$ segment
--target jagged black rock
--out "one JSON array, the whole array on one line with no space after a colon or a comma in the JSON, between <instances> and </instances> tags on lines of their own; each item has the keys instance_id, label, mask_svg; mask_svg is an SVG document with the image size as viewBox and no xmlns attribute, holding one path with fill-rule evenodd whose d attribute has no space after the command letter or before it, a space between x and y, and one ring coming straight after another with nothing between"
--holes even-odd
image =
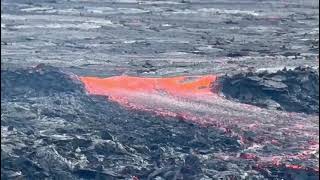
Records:
<instances>
[{"instance_id":1,"label":"jagged black rock","mask_svg":"<svg viewBox=\"0 0 320 180\"><path fill-rule=\"evenodd\" d=\"M237 100L243 103L252 104L258 106L293 112L312 113L319 113L319 71L311 68L298 67L292 70L283 69L274 73L268 73L267 71L259 72L252 72L242 73L230 76L226 75L219 78L219 86L222 93L229 99Z\"/></svg>"}]
</instances>

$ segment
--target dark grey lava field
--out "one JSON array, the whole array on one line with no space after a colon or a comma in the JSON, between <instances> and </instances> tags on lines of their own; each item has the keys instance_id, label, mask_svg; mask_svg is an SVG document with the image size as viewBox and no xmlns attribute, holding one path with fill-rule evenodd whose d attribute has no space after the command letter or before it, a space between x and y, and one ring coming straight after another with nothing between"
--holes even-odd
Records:
<instances>
[{"instance_id":1,"label":"dark grey lava field","mask_svg":"<svg viewBox=\"0 0 320 180\"><path fill-rule=\"evenodd\" d=\"M78 70L85 69L84 74L115 74L124 73L128 74L165 75L194 74L223 73L250 68L273 68L286 66L317 65L319 33L319 2L315 0L273 0L197 0L173 1L101 0L58 0L1 0L1 60L2 64L16 64L26 66L47 63L61 67L70 67Z\"/></svg>"},{"instance_id":2,"label":"dark grey lava field","mask_svg":"<svg viewBox=\"0 0 320 180\"><path fill-rule=\"evenodd\" d=\"M307 180L319 179L319 1L312 0L153 0L1 0L1 179L39 180L107 180L111 179L140 180L241 180L260 180L264 179Z\"/></svg>"}]
</instances>

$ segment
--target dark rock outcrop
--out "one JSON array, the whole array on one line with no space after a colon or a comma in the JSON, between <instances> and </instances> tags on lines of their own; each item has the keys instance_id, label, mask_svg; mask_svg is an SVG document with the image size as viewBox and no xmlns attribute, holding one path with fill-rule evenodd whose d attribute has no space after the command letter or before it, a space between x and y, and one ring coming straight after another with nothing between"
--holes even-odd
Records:
<instances>
[{"instance_id":1,"label":"dark rock outcrop","mask_svg":"<svg viewBox=\"0 0 320 180\"><path fill-rule=\"evenodd\" d=\"M219 86L220 90L226 98L236 100L240 102L268 108L272 108L291 112L314 113L319 113L319 73L316 69L299 67L292 70L283 69L274 73L270 73L266 71L262 72L251 72L238 74L230 76L227 75L220 78Z\"/></svg>"}]
</instances>

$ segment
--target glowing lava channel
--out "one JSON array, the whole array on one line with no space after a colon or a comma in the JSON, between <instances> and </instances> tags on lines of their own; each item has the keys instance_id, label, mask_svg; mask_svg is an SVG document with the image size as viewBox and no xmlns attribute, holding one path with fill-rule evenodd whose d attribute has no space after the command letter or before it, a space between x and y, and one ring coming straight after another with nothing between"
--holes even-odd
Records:
<instances>
[{"instance_id":1,"label":"glowing lava channel","mask_svg":"<svg viewBox=\"0 0 320 180\"><path fill-rule=\"evenodd\" d=\"M243 151L239 158L244 159L255 160L259 166L284 166L291 169L304 169L302 165L295 165L291 164L292 160L297 160L303 164L308 164L307 167L319 171L318 163L319 159L313 157L315 152L319 151L319 131L318 117L301 115L301 114L267 110L252 106L229 101L212 92L211 88L218 78L212 75L188 77L187 76L158 78L135 77L125 76L117 76L105 78L89 77L79 77L89 94L106 96L111 100L117 102L121 105L135 110L150 111L161 116L171 116L205 126L212 126L218 128L227 134L238 139L243 146ZM276 146L280 151L271 153L263 147ZM254 132L254 137L247 137L246 132ZM231 157L227 153L224 157ZM238 155L230 155L234 157Z\"/></svg>"},{"instance_id":2,"label":"glowing lava channel","mask_svg":"<svg viewBox=\"0 0 320 180\"><path fill-rule=\"evenodd\" d=\"M120 76L116 76L102 79L94 77L81 77L82 82L83 81L88 92L92 94L102 94L110 96L114 96L114 94L118 94L115 92L125 92L155 93L159 93L163 92L178 96L203 95L207 95L212 94L210 88L212 84L216 79L216 77L211 75L206 76L196 77L179 77L157 78L144 78L140 77Z\"/></svg>"}]
</instances>

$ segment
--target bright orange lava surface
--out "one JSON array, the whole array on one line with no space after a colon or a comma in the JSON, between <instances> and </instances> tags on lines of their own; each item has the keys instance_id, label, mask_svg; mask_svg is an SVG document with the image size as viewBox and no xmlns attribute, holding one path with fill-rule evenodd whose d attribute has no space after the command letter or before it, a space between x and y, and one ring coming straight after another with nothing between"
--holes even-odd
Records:
<instances>
[{"instance_id":1,"label":"bright orange lava surface","mask_svg":"<svg viewBox=\"0 0 320 180\"><path fill-rule=\"evenodd\" d=\"M85 84L86 90L91 94L107 95L112 96L114 92L125 91L129 92L150 93L168 93L172 95L179 96L185 96L210 94L212 93L210 89L212 83L216 80L216 76L210 75L194 77L187 77L183 76L177 77L155 78L138 77L122 76L116 76L107 78L87 77L80 77L81 81Z\"/></svg>"}]
</instances>

